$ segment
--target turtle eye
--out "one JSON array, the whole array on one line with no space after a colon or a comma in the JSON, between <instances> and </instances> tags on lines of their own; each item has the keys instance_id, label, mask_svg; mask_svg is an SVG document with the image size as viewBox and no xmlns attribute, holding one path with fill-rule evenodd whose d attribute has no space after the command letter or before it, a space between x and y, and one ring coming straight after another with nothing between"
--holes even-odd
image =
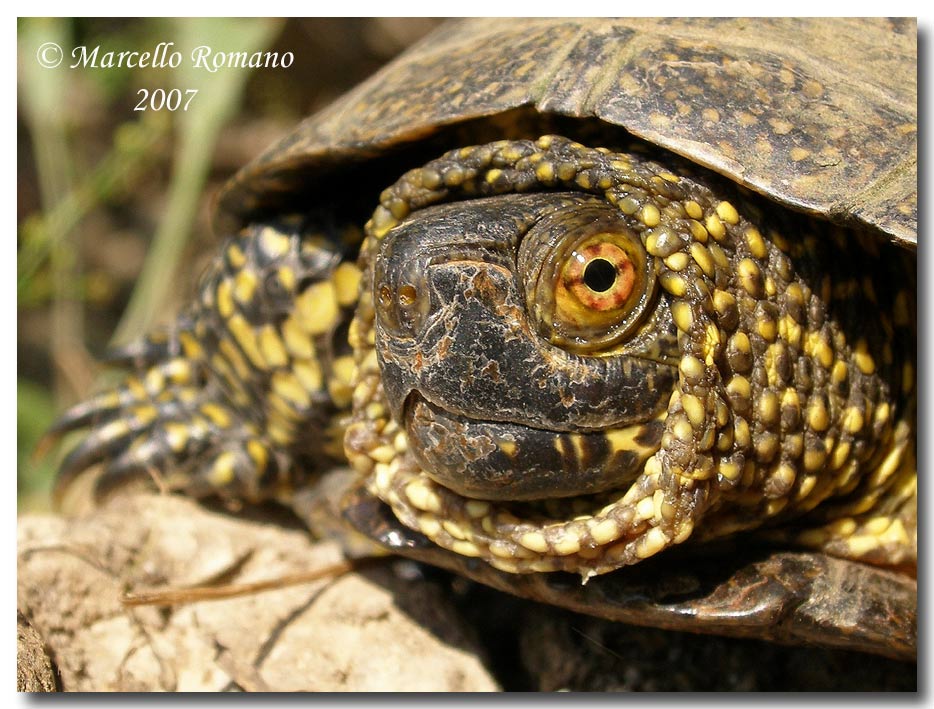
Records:
<instances>
[{"instance_id":1,"label":"turtle eye","mask_svg":"<svg viewBox=\"0 0 934 709\"><path fill-rule=\"evenodd\" d=\"M641 240L619 214L603 207L586 204L550 216L536 224L525 237L520 248L520 260L533 277L526 282L527 301L541 333L554 344L583 352L608 350L635 332L641 322L654 293L654 268Z\"/></svg>"},{"instance_id":2,"label":"turtle eye","mask_svg":"<svg viewBox=\"0 0 934 709\"><path fill-rule=\"evenodd\" d=\"M575 309L581 308L598 313L614 312L624 308L633 294L637 278L633 261L624 249L612 242L612 235L599 235L587 243L574 248L564 265L557 284L556 301L559 313L565 310L570 317L576 316Z\"/></svg>"},{"instance_id":3,"label":"turtle eye","mask_svg":"<svg viewBox=\"0 0 934 709\"><path fill-rule=\"evenodd\" d=\"M629 334L638 322L648 299L650 288L646 254L639 239L627 230L619 231L602 231L573 240L556 255L555 264L553 327L552 341L575 345L587 349L609 346Z\"/></svg>"}]
</instances>

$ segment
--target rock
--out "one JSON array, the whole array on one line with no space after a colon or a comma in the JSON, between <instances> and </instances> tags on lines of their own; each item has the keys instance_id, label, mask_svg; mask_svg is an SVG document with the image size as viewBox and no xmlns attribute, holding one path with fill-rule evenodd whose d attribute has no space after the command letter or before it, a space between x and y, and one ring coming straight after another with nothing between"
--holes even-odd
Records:
<instances>
[{"instance_id":1,"label":"rock","mask_svg":"<svg viewBox=\"0 0 934 709\"><path fill-rule=\"evenodd\" d=\"M499 687L484 666L478 644L439 585L397 574L389 557L363 569L304 583L229 598L167 606L126 606L124 594L149 589L250 583L326 567L342 561L339 547L333 542L313 542L304 530L276 519L234 517L208 510L193 501L174 496L136 495L119 497L92 515L75 519L30 515L19 520L18 608L29 618L55 659L64 691L203 691L236 690L293 691L489 691ZM38 664L21 653L21 677Z\"/></svg>"},{"instance_id":2,"label":"rock","mask_svg":"<svg viewBox=\"0 0 934 709\"><path fill-rule=\"evenodd\" d=\"M42 638L22 613L17 613L17 692L52 692L57 691L54 668L51 659L46 652Z\"/></svg>"}]
</instances>

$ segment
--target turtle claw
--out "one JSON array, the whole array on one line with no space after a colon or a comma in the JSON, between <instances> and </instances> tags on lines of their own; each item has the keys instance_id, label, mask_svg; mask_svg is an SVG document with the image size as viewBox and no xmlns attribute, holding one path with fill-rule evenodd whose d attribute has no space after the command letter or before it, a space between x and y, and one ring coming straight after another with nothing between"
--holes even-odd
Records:
<instances>
[{"instance_id":1,"label":"turtle claw","mask_svg":"<svg viewBox=\"0 0 934 709\"><path fill-rule=\"evenodd\" d=\"M117 418L115 413L108 415L107 422L96 428L78 445L67 454L60 466L53 493L56 500L60 500L66 488L85 471L92 466L113 456L126 447L133 435L143 430L148 423L143 417L129 415L125 418ZM77 424L73 426L61 427L60 432L84 427ZM82 420L76 416L75 421Z\"/></svg>"}]
</instances>

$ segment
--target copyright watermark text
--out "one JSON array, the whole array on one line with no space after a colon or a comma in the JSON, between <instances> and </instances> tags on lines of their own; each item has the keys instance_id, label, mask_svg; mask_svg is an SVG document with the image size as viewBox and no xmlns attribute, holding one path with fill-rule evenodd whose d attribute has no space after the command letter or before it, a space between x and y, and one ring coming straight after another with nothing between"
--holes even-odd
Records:
<instances>
[{"instance_id":1,"label":"copyright watermark text","mask_svg":"<svg viewBox=\"0 0 934 709\"><path fill-rule=\"evenodd\" d=\"M70 69L100 69L127 68L176 69L187 59L192 68L212 73L226 69L287 68L294 63L294 55L291 51L281 52L258 51L254 52L236 51L225 52L216 51L206 44L196 47L187 55L176 49L174 42L160 42L149 51L117 51L102 49L100 45L92 46L83 45L74 47L70 54L71 62L65 65ZM141 99L134 110L138 111L167 109L187 111L198 90L194 89L149 90L141 89L137 92ZM36 58L39 65L50 69L59 67L65 59L65 52L60 45L53 42L45 42L38 48Z\"/></svg>"},{"instance_id":2,"label":"copyright watermark text","mask_svg":"<svg viewBox=\"0 0 934 709\"><path fill-rule=\"evenodd\" d=\"M71 53L72 63L68 65L70 69L83 68L178 68L184 60L183 54L174 48L174 42L159 42L152 51L103 51L99 45L91 47L83 45L75 47ZM265 68L289 68L294 61L294 54L290 52L219 52L206 45L202 45L193 49L188 57L192 67L213 73L226 68L242 69ZM60 64L63 56L63 50L52 42L41 46L37 57L43 66L58 66L47 62L57 56Z\"/></svg>"}]
</instances>

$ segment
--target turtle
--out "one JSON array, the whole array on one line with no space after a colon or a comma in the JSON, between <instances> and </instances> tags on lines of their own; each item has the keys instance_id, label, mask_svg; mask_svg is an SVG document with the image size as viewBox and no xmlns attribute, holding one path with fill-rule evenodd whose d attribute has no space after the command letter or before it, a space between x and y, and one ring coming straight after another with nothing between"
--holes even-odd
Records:
<instances>
[{"instance_id":1,"label":"turtle","mask_svg":"<svg viewBox=\"0 0 934 709\"><path fill-rule=\"evenodd\" d=\"M917 238L916 27L912 21L764 19L469 19L444 25L242 169L218 197L214 230L225 239L190 303L171 324L113 352L110 360L130 370L121 382L66 411L52 431L89 430L61 463L57 492L100 463L94 490L101 496L155 474L170 489L238 504L277 499L315 525L323 498L332 518L369 543L517 595L605 618L664 628L848 648L910 660L916 654L916 299ZM337 479L339 496L323 493Z\"/></svg>"}]
</instances>

